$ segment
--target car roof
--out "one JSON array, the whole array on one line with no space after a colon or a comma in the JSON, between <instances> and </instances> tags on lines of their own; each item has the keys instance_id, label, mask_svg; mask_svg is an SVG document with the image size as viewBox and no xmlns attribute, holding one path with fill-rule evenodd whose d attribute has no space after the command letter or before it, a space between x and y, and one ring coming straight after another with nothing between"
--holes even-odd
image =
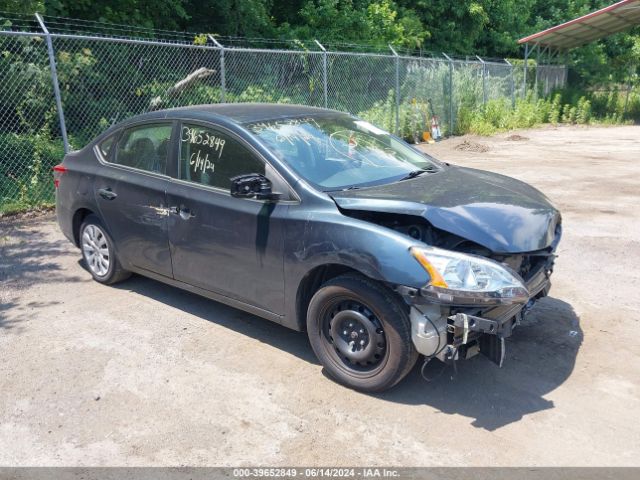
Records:
<instances>
[{"instance_id":1,"label":"car roof","mask_svg":"<svg viewBox=\"0 0 640 480\"><path fill-rule=\"evenodd\" d=\"M266 103L222 103L220 104L205 104L154 111L136 116L129 119L130 122L163 118L163 119L191 117L201 119L223 117L235 123L242 124L284 118L297 117L309 115L321 115L343 113L328 109L301 105Z\"/></svg>"}]
</instances>

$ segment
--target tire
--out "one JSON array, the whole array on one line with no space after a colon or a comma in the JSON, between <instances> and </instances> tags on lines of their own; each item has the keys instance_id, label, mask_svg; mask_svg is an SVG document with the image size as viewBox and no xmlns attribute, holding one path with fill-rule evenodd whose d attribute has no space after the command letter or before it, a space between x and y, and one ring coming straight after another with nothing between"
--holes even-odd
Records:
<instances>
[{"instance_id":1,"label":"tire","mask_svg":"<svg viewBox=\"0 0 640 480\"><path fill-rule=\"evenodd\" d=\"M100 219L95 215L91 214L86 217L81 225L79 233L79 243L83 258L87 268L95 280L101 283L109 285L125 280L132 274L128 271L123 269L116 255L113 241L107 231Z\"/></svg>"},{"instance_id":2,"label":"tire","mask_svg":"<svg viewBox=\"0 0 640 480\"><path fill-rule=\"evenodd\" d=\"M392 387L405 377L416 363L418 354L411 340L411 326L406 305L387 288L379 283L357 274L345 274L324 283L312 298L307 313L307 330L311 345L318 359L330 376L343 385L364 392L380 392Z\"/></svg>"}]
</instances>

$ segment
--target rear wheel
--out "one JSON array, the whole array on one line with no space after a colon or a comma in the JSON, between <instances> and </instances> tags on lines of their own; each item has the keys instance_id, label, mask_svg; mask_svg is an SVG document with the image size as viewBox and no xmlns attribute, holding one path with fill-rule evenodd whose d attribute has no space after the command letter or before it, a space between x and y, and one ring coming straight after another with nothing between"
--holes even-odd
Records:
<instances>
[{"instance_id":1,"label":"rear wheel","mask_svg":"<svg viewBox=\"0 0 640 480\"><path fill-rule=\"evenodd\" d=\"M324 284L313 297L308 308L307 326L310 343L318 358L329 374L339 382L357 390L372 392L385 390L395 385L409 372L416 362L418 354L411 340L411 329L406 307L394 294L381 284L359 275L350 274L337 277Z\"/></svg>"},{"instance_id":2,"label":"rear wheel","mask_svg":"<svg viewBox=\"0 0 640 480\"><path fill-rule=\"evenodd\" d=\"M99 218L94 215L88 215L84 220L80 228L80 246L84 260L88 269L95 280L101 283L108 284L112 284L124 280L130 276L130 272L123 269L115 253L113 242Z\"/></svg>"}]
</instances>

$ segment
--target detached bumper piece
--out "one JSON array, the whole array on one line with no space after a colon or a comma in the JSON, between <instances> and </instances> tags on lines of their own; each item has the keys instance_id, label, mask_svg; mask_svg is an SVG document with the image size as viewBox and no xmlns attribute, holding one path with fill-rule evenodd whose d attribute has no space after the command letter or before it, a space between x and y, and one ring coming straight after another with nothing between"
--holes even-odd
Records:
<instances>
[{"instance_id":1,"label":"detached bumper piece","mask_svg":"<svg viewBox=\"0 0 640 480\"><path fill-rule=\"evenodd\" d=\"M478 353L482 353L501 368L505 357L505 345L504 338L511 335L513 324L510 320L501 324L499 321L461 313L457 313L449 318L449 322L447 328L448 333L452 336L452 346L461 353L463 358L469 358ZM474 338L470 340L470 334Z\"/></svg>"},{"instance_id":2,"label":"detached bumper piece","mask_svg":"<svg viewBox=\"0 0 640 480\"><path fill-rule=\"evenodd\" d=\"M532 296L526 305L500 306L482 313L483 317L471 314L459 312L448 317L447 326L448 339L455 352L459 352L458 358L469 358L477 353L481 353L501 368L505 358L505 338L511 336L513 330L521 321L527 312L539 298L546 296L550 288L549 276L541 272L528 283Z\"/></svg>"},{"instance_id":3,"label":"detached bumper piece","mask_svg":"<svg viewBox=\"0 0 640 480\"><path fill-rule=\"evenodd\" d=\"M511 336L514 327L520 323L523 317L538 299L547 295L550 288L549 273L545 270L540 270L526 283L531 295L529 302L525 305L500 306L488 311L482 312L482 316L459 312L448 317L447 326L448 339L454 351L458 353L458 358L470 358L480 352L501 368L505 358L505 338ZM456 357L450 359L455 361Z\"/></svg>"}]
</instances>

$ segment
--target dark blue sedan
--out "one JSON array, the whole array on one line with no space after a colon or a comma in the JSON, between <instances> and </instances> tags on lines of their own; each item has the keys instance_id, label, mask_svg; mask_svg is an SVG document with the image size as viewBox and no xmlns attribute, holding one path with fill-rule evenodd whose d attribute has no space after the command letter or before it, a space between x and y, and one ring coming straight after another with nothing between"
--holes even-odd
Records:
<instances>
[{"instance_id":1,"label":"dark blue sedan","mask_svg":"<svg viewBox=\"0 0 640 480\"><path fill-rule=\"evenodd\" d=\"M80 248L88 270L96 281L108 285L125 279L134 272L219 301L308 334L312 348L328 373L340 383L364 391L382 391L395 385L411 370L419 356L451 363L482 353L501 366L504 358L504 340L535 301L548 293L555 251L561 235L561 216L542 193L527 184L504 176L442 163L414 149L403 141L365 121L340 112L303 106L260 104L218 104L166 110L139 115L111 128L81 150L69 154L54 168L58 222L65 235Z\"/></svg>"}]
</instances>

